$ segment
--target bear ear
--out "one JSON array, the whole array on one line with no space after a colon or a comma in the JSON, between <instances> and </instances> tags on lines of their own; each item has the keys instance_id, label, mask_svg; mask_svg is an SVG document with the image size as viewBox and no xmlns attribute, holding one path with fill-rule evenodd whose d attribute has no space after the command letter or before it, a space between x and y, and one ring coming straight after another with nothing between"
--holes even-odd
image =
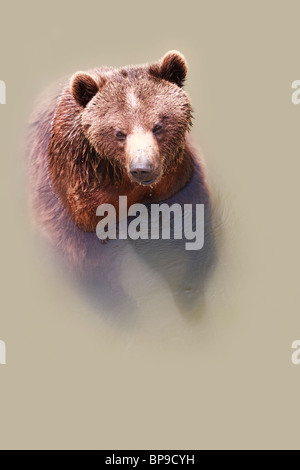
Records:
<instances>
[{"instance_id":1,"label":"bear ear","mask_svg":"<svg viewBox=\"0 0 300 470\"><path fill-rule=\"evenodd\" d=\"M150 65L149 69L149 73L157 78L162 78L181 87L183 86L186 77L187 71L187 63L184 57L180 52L174 50L166 53L163 57L159 63L154 64Z\"/></svg>"},{"instance_id":2,"label":"bear ear","mask_svg":"<svg viewBox=\"0 0 300 470\"><path fill-rule=\"evenodd\" d=\"M91 75L85 72L76 72L71 79L70 84L71 92L73 96L76 101L80 106L85 107L88 103L95 95L99 90L99 86Z\"/></svg>"}]
</instances>

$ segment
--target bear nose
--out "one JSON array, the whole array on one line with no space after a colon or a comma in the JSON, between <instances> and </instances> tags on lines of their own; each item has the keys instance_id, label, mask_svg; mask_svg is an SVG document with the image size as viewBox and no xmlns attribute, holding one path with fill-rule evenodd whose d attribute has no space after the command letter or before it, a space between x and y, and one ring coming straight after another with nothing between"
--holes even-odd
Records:
<instances>
[{"instance_id":1,"label":"bear nose","mask_svg":"<svg viewBox=\"0 0 300 470\"><path fill-rule=\"evenodd\" d=\"M150 163L146 162L140 163L133 163L130 167L130 172L133 178L139 182L144 183L150 182L152 178L153 169L153 165Z\"/></svg>"}]
</instances>

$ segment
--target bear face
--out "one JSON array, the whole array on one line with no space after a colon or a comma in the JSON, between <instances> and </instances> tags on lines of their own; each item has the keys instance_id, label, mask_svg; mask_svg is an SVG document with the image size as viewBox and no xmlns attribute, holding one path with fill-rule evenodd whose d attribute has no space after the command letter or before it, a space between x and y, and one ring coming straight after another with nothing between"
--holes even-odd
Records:
<instances>
[{"instance_id":1,"label":"bear face","mask_svg":"<svg viewBox=\"0 0 300 470\"><path fill-rule=\"evenodd\" d=\"M192 172L192 161L186 150L186 134L191 127L192 109L187 95L182 88L187 72L187 65L182 55L174 50L164 56L160 62L154 64L118 69L102 68L88 72L78 72L72 77L59 100L52 124L47 154L50 179L52 186L71 218L80 229L86 231L94 231L97 223L96 210L99 204L106 203L114 204L117 210L119 195L127 195L129 204L137 202L153 202L160 201L172 196L186 184Z\"/></svg>"},{"instance_id":2,"label":"bear face","mask_svg":"<svg viewBox=\"0 0 300 470\"><path fill-rule=\"evenodd\" d=\"M107 78L103 76L98 77L98 85L90 74L80 73L76 74L71 81L71 91L78 104L83 107L81 114L81 122L84 135L99 154L104 156L112 162L128 175L132 182L145 185L150 184L155 184L181 154L184 146L185 134L191 122L191 108L186 94L175 84L157 77L143 67L132 70L123 69L114 72Z\"/></svg>"}]
</instances>

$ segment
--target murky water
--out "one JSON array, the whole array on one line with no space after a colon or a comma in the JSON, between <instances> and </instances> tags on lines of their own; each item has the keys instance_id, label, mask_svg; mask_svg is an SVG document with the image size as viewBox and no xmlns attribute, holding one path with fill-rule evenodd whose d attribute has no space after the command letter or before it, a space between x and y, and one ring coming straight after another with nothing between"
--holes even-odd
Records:
<instances>
[{"instance_id":1,"label":"murky water","mask_svg":"<svg viewBox=\"0 0 300 470\"><path fill-rule=\"evenodd\" d=\"M43 268L50 269L62 273L62 278L67 290L67 295L73 303L78 296L84 309L90 313L88 322L93 318L116 331L127 331L131 340L138 331L145 341L172 339L179 343L197 342L206 328L213 325L216 315L228 294L228 285L231 281L226 272L227 257L230 256L230 247L226 241L227 231L231 229L220 203L215 205L209 225L205 227L205 242L202 250L188 251L184 248L185 240L110 240L104 244L97 240L96 250L103 254L103 264L91 271L78 274L66 269L57 255L49 262L49 266L45 267L45 257L43 263ZM47 247L43 246L35 249L44 251Z\"/></svg>"}]
</instances>

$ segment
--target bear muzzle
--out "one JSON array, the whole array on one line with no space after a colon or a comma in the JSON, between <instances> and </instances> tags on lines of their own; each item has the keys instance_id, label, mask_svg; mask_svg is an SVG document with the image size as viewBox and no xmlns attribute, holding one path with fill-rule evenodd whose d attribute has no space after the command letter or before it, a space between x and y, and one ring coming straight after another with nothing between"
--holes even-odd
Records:
<instances>
[{"instance_id":1,"label":"bear muzzle","mask_svg":"<svg viewBox=\"0 0 300 470\"><path fill-rule=\"evenodd\" d=\"M134 182L144 185L151 185L157 182L161 175L160 153L158 147L152 136L145 135L143 136L132 136L127 145L126 151L127 157L127 169L130 179Z\"/></svg>"},{"instance_id":2,"label":"bear muzzle","mask_svg":"<svg viewBox=\"0 0 300 470\"><path fill-rule=\"evenodd\" d=\"M132 163L129 169L131 177L138 182L145 185L150 184L154 182L153 173L153 166L149 161L139 162L138 161Z\"/></svg>"}]
</instances>

